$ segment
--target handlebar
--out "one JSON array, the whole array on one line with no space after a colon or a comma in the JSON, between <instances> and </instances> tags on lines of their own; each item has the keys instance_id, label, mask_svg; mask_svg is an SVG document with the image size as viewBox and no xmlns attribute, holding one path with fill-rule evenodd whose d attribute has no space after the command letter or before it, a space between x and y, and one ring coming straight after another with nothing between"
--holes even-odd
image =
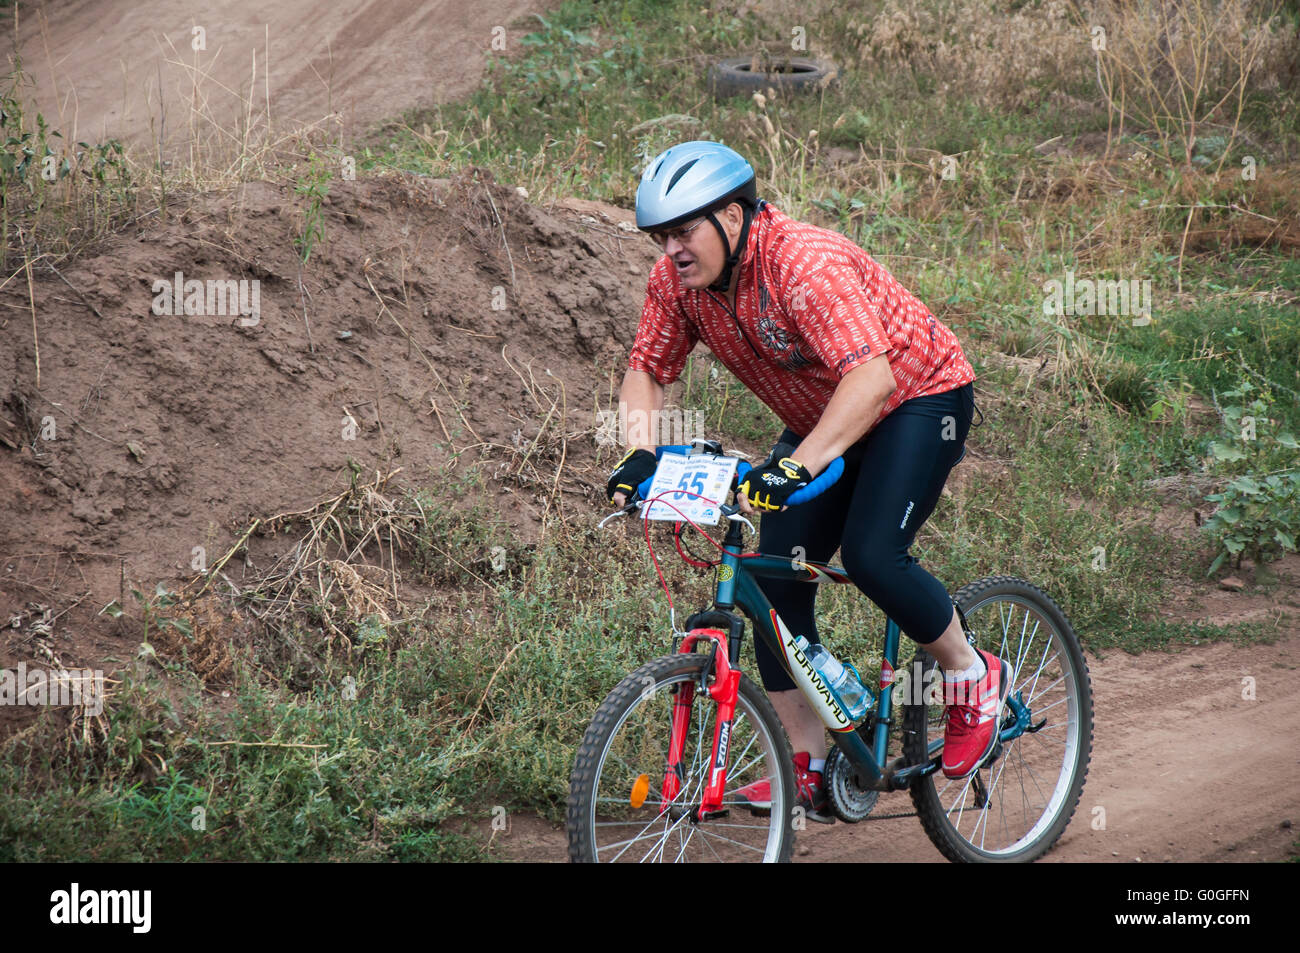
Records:
<instances>
[{"instance_id":1,"label":"handlebar","mask_svg":"<svg viewBox=\"0 0 1300 953\"><path fill-rule=\"evenodd\" d=\"M791 495L787 501L787 506L794 506L808 501L820 495L836 483L843 473L845 464L842 457L837 457L810 484ZM665 452L685 455L696 448L686 445L666 445L655 448L656 459L661 459ZM737 464L736 483L743 481L745 476L754 466L742 460ZM647 497L653 480L653 476L637 486L637 495L643 499Z\"/></svg>"},{"instance_id":2,"label":"handlebar","mask_svg":"<svg viewBox=\"0 0 1300 953\"><path fill-rule=\"evenodd\" d=\"M843 473L845 465L842 457L837 457L807 486L797 491L788 498L787 505L793 506L806 502L822 494L838 481ZM745 461L739 461L737 468L737 479L743 481L745 475L754 468Z\"/></svg>"}]
</instances>

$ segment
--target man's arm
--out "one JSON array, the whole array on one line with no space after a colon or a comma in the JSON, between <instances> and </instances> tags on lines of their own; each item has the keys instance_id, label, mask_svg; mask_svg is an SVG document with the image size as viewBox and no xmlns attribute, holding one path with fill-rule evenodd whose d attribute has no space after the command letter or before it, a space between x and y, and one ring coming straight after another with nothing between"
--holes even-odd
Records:
<instances>
[{"instance_id":1,"label":"man's arm","mask_svg":"<svg viewBox=\"0 0 1300 953\"><path fill-rule=\"evenodd\" d=\"M790 455L816 478L829 464L875 425L885 404L897 386L887 359L882 354L850 370L841 378L817 425ZM743 494L737 498L741 511L747 515L754 515L757 511Z\"/></svg>"},{"instance_id":2,"label":"man's arm","mask_svg":"<svg viewBox=\"0 0 1300 953\"><path fill-rule=\"evenodd\" d=\"M625 415L621 423L626 425L626 433L621 434L627 447L634 447L654 452L658 445L657 422L664 405L665 395L664 387L648 372L629 369L626 373L620 391L620 411Z\"/></svg>"},{"instance_id":3,"label":"man's arm","mask_svg":"<svg viewBox=\"0 0 1300 953\"><path fill-rule=\"evenodd\" d=\"M897 387L886 355L880 355L852 369L841 379L816 426L798 446L792 456L816 476L875 425L886 402Z\"/></svg>"},{"instance_id":4,"label":"man's arm","mask_svg":"<svg viewBox=\"0 0 1300 953\"><path fill-rule=\"evenodd\" d=\"M626 426L626 432L621 434L627 447L647 450L652 453L656 450L659 413L664 407L664 387L648 372L629 369L626 373L620 391L620 424ZM622 507L627 503L624 493L614 493L613 498L615 506Z\"/></svg>"}]
</instances>

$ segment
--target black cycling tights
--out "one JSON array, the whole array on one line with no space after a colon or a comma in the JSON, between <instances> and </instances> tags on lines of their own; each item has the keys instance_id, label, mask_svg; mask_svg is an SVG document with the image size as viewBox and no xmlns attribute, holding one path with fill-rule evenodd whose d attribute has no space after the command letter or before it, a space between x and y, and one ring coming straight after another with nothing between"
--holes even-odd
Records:
<instances>
[{"instance_id":1,"label":"black cycling tights","mask_svg":"<svg viewBox=\"0 0 1300 953\"><path fill-rule=\"evenodd\" d=\"M835 485L819 497L779 513L765 514L761 521L759 550L768 555L797 556L799 546L807 560L827 563L839 547L843 566L852 581L912 638L922 644L934 642L947 629L954 611L948 591L907 552L919 528L933 511L949 473L962 454L974 411L973 385L968 384L946 393L907 400L844 453L845 473ZM791 632L818 642L813 605L820 584L760 578L759 585ZM789 675L761 640L754 640L761 680L769 692L796 688ZM797 445L803 438L786 429L779 441Z\"/></svg>"}]
</instances>

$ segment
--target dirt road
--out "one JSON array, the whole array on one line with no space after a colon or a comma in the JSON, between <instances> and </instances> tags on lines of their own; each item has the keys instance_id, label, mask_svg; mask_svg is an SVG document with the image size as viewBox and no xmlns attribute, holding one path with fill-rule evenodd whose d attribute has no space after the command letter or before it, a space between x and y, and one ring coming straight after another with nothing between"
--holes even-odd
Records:
<instances>
[{"instance_id":1,"label":"dirt road","mask_svg":"<svg viewBox=\"0 0 1300 953\"><path fill-rule=\"evenodd\" d=\"M1294 855L1300 832L1283 824L1300 822L1300 705L1296 704L1294 682L1300 663L1300 620L1292 614L1284 625L1287 634L1272 645L1235 646L1228 643L1183 647L1172 653L1149 652L1137 657L1114 651L1102 659L1088 653L1096 707L1093 753L1083 797L1068 830L1042 862L1278 862ZM796 840L797 862L945 862L913 816L852 825L810 825ZM565 832L536 818L520 817L495 838L505 856L521 861L566 860ZM904 792L881 796L876 814L911 812L911 800ZM1292 572L1300 571L1300 556L1287 559ZM1254 700L1242 696L1252 680Z\"/></svg>"},{"instance_id":2,"label":"dirt road","mask_svg":"<svg viewBox=\"0 0 1300 953\"><path fill-rule=\"evenodd\" d=\"M557 0L372 0L362 3L332 3L321 0L278 0L273 4L244 0L213 0L193 9L164 0L112 3L101 0L46 0L19 5L18 52L36 87L27 89L48 121L70 141L115 137L154 148L161 135L167 154L194 135L235 129L240 122L263 128L268 109L273 129L284 133L294 122L314 123L334 114L347 136L410 108L461 97L477 84L487 57L516 49L520 37L537 25L525 15L554 7ZM0 55L11 61L16 45L11 27L0 36Z\"/></svg>"}]
</instances>

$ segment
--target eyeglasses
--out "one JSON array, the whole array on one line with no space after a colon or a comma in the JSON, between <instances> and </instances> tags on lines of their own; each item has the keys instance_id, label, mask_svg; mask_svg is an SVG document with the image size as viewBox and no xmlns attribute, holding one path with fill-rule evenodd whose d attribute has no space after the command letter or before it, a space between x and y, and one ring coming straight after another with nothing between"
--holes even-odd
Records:
<instances>
[{"instance_id":1,"label":"eyeglasses","mask_svg":"<svg viewBox=\"0 0 1300 953\"><path fill-rule=\"evenodd\" d=\"M666 247L667 242L670 237L675 239L680 243L684 243L689 234L705 222L707 218L701 218L691 225L664 231L653 231L648 233L651 239L662 249Z\"/></svg>"}]
</instances>

